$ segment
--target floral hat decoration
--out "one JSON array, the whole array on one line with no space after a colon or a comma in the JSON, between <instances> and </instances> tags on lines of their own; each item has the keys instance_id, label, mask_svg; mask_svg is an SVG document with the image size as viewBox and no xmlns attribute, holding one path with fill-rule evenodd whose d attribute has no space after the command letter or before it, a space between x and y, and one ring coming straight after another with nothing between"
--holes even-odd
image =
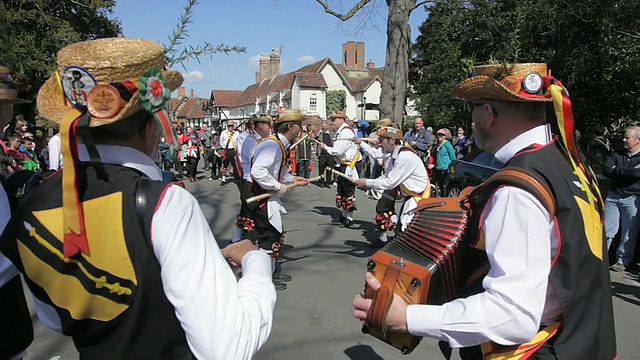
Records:
<instances>
[{"instance_id":1,"label":"floral hat decoration","mask_svg":"<svg viewBox=\"0 0 640 360\"><path fill-rule=\"evenodd\" d=\"M41 116L60 124L64 167L62 171L63 215L64 239L63 244L64 256L69 257L79 252L90 254L86 237L83 209L78 193L78 180L76 176L76 168L79 161L77 136L81 137L91 157L91 164L100 176L106 176L97 151L90 137L89 127L101 126L124 120L143 110L150 112L160 124L168 143L177 143L177 137L172 129L166 109L172 91L181 85L183 78L181 74L166 67L164 48L158 42L133 38L106 38L72 44L60 50L57 55L57 69L41 88L37 98L37 106Z\"/></svg>"}]
</instances>

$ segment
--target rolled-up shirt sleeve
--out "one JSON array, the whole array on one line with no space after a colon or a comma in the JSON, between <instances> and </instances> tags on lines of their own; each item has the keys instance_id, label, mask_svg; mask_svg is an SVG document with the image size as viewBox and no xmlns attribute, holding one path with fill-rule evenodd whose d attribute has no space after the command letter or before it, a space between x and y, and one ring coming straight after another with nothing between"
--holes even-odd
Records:
<instances>
[{"instance_id":1,"label":"rolled-up shirt sleeve","mask_svg":"<svg viewBox=\"0 0 640 360\"><path fill-rule=\"evenodd\" d=\"M220 250L196 199L183 188L172 185L166 192L152 218L152 241L154 253L160 265L163 288L168 299L174 307L176 315L185 333L188 344L195 357L201 359L250 359L266 341L271 331L276 294L271 278L271 264L268 256L256 250L246 254L242 260L243 278L237 281Z\"/></svg>"},{"instance_id":2,"label":"rolled-up shirt sleeve","mask_svg":"<svg viewBox=\"0 0 640 360\"><path fill-rule=\"evenodd\" d=\"M454 348L476 345L490 340L502 345L511 345L520 344L531 340L539 329L546 299L551 262L551 237L553 226L549 214L537 199L523 190L511 187L503 187L496 191L489 203L482 220L485 242L490 268L489 272L483 280L484 292L465 298L452 301L441 306L423 305L409 305L407 311L407 323L409 332L417 336L425 336L448 342Z\"/></svg>"}]
</instances>

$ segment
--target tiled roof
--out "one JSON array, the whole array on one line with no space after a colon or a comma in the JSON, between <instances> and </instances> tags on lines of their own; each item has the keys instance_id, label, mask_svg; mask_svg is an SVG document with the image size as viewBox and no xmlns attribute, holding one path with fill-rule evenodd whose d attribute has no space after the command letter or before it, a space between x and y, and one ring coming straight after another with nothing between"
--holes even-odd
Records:
<instances>
[{"instance_id":1,"label":"tiled roof","mask_svg":"<svg viewBox=\"0 0 640 360\"><path fill-rule=\"evenodd\" d=\"M226 108L230 107L242 94L244 92L241 90L217 90L213 89L212 92L212 97L214 100L217 107L221 107Z\"/></svg>"},{"instance_id":2,"label":"tiled roof","mask_svg":"<svg viewBox=\"0 0 640 360\"><path fill-rule=\"evenodd\" d=\"M207 115L204 110L204 107L208 100L203 98L188 98L181 107L177 114L177 118L184 118L188 119L197 118L203 118Z\"/></svg>"},{"instance_id":3,"label":"tiled roof","mask_svg":"<svg viewBox=\"0 0 640 360\"><path fill-rule=\"evenodd\" d=\"M271 101L280 101L280 95L278 91L287 90L282 100L291 99L292 94L290 90L292 86L294 77L300 86L306 87L327 88L326 81L320 72L326 65L333 65L342 78L346 83L350 91L355 92L365 91L376 78L381 79L384 67L376 68L358 68L359 76L350 78L348 69L342 64L335 64L328 57L302 67L293 72L277 75L273 80L265 80L258 84L251 84L243 91L239 91L241 94L237 96L235 100L230 103L228 107L237 107L254 105L258 96L258 103L265 103L267 98L267 94L272 93ZM213 95L216 101L218 101L215 92ZM362 77L362 73L367 74Z\"/></svg>"},{"instance_id":4,"label":"tiled roof","mask_svg":"<svg viewBox=\"0 0 640 360\"><path fill-rule=\"evenodd\" d=\"M304 87L327 88L327 85L323 75L318 73L295 73L295 77L297 82L299 86Z\"/></svg>"}]
</instances>

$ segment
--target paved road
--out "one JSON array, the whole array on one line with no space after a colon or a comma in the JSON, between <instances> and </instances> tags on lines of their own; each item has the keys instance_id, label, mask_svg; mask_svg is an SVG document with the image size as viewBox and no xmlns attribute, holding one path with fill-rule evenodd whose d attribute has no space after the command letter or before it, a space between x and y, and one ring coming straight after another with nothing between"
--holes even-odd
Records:
<instances>
[{"instance_id":1,"label":"paved road","mask_svg":"<svg viewBox=\"0 0 640 360\"><path fill-rule=\"evenodd\" d=\"M310 360L348 359L357 360L400 359L442 359L435 341L427 339L410 355L404 357L396 350L372 337L361 334L359 322L351 317L351 302L354 294L362 291L366 260L373 253L365 239L373 239L375 234L371 221L374 215L375 202L366 198L362 192L358 194L358 209L353 228L347 229L337 224L338 211L334 206L335 189L324 189L313 185L306 188L296 189L284 195L286 208L290 212L282 217L287 231L283 270L294 277L287 289L278 293L273 331L267 343L255 358L259 360L301 359ZM640 344L637 330L640 323L640 283L634 281L633 274L612 273L619 355L619 360L640 360ZM239 204L238 193L233 183L220 188L218 181L205 180L186 186L197 197L219 243L223 246L232 238L234 221ZM44 328L36 323L36 340L29 349L28 360L65 360L78 359L71 341Z\"/></svg>"}]
</instances>

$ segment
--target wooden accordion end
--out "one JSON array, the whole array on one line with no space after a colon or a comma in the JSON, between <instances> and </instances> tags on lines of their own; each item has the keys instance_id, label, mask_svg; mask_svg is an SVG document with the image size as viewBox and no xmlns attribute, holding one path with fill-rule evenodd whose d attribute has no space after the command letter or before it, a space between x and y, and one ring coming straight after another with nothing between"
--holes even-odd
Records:
<instances>
[{"instance_id":1,"label":"wooden accordion end","mask_svg":"<svg viewBox=\"0 0 640 360\"><path fill-rule=\"evenodd\" d=\"M412 220L403 233L390 242L372 256L367 264L368 270L383 284L378 291L374 291L365 284L364 298L373 299L369 314L362 329L363 333L367 333L397 348L405 355L411 353L422 339L410 334L388 332L385 326L386 317L395 293L405 300L408 304L427 304L440 305L455 298L457 284L457 273L456 248L466 228L468 217L468 210L459 205L460 198L429 198L419 202Z\"/></svg>"}]
</instances>

